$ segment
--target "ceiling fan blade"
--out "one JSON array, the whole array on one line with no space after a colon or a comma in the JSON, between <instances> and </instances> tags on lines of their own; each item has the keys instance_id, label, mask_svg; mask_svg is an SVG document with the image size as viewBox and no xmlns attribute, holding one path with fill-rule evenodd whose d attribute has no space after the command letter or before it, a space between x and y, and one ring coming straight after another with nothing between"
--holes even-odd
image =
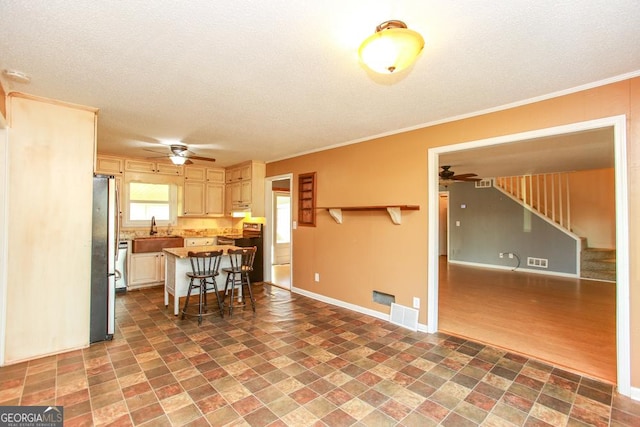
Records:
<instances>
[{"instance_id":1,"label":"ceiling fan blade","mask_svg":"<svg viewBox=\"0 0 640 427\"><path fill-rule=\"evenodd\" d=\"M465 174L461 174L455 175L451 178L456 179L463 179L472 177L476 177L477 175L478 174L471 173L467 173Z\"/></svg>"},{"instance_id":2,"label":"ceiling fan blade","mask_svg":"<svg viewBox=\"0 0 640 427\"><path fill-rule=\"evenodd\" d=\"M189 159L200 160L205 161L214 162L217 160L213 158L191 155L188 156Z\"/></svg>"},{"instance_id":3,"label":"ceiling fan blade","mask_svg":"<svg viewBox=\"0 0 640 427\"><path fill-rule=\"evenodd\" d=\"M454 177L451 179L464 182L477 182L483 180L480 178L476 178L470 177L464 178Z\"/></svg>"},{"instance_id":4,"label":"ceiling fan blade","mask_svg":"<svg viewBox=\"0 0 640 427\"><path fill-rule=\"evenodd\" d=\"M164 150L157 150L150 148L143 148L144 151L152 152L158 154L162 154L166 155L166 151Z\"/></svg>"}]
</instances>

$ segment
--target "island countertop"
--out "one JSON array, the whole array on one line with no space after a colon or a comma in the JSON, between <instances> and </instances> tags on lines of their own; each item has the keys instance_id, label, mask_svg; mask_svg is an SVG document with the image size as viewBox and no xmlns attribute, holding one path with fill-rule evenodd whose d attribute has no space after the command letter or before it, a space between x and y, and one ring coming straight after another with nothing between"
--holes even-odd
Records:
<instances>
[{"instance_id":1,"label":"island countertop","mask_svg":"<svg viewBox=\"0 0 640 427\"><path fill-rule=\"evenodd\" d=\"M222 250L226 254L229 249L236 250L241 248L236 246L228 245L211 245L209 246L197 246L185 247L167 248L163 249L164 252L175 257L183 259L188 258L188 252L206 252Z\"/></svg>"}]
</instances>

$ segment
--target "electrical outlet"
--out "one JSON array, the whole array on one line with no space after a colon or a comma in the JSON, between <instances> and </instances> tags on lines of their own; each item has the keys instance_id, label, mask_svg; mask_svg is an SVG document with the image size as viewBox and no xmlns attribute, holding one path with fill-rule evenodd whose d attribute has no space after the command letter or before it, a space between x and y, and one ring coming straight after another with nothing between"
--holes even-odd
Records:
<instances>
[{"instance_id":1,"label":"electrical outlet","mask_svg":"<svg viewBox=\"0 0 640 427\"><path fill-rule=\"evenodd\" d=\"M413 297L413 308L418 309L420 308L420 298L418 297Z\"/></svg>"},{"instance_id":2,"label":"electrical outlet","mask_svg":"<svg viewBox=\"0 0 640 427\"><path fill-rule=\"evenodd\" d=\"M514 254L513 253L509 253L508 255L510 259L513 259L514 258Z\"/></svg>"},{"instance_id":3,"label":"electrical outlet","mask_svg":"<svg viewBox=\"0 0 640 427\"><path fill-rule=\"evenodd\" d=\"M503 258L504 256L504 255L501 251L499 254L499 258Z\"/></svg>"},{"instance_id":4,"label":"electrical outlet","mask_svg":"<svg viewBox=\"0 0 640 427\"><path fill-rule=\"evenodd\" d=\"M319 273L315 273L314 276L314 280L315 282L319 282L320 281L320 277Z\"/></svg>"}]
</instances>

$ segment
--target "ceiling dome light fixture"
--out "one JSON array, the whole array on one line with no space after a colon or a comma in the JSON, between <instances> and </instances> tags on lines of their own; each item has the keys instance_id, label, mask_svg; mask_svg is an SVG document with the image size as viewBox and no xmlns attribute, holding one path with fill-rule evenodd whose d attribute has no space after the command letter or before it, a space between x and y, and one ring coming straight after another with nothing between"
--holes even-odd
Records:
<instances>
[{"instance_id":1,"label":"ceiling dome light fixture","mask_svg":"<svg viewBox=\"0 0 640 427\"><path fill-rule=\"evenodd\" d=\"M178 165L184 165L187 159L186 157L178 155L171 155L170 158L173 164Z\"/></svg>"},{"instance_id":2,"label":"ceiling dome light fixture","mask_svg":"<svg viewBox=\"0 0 640 427\"><path fill-rule=\"evenodd\" d=\"M10 69L7 69L3 70L3 75L8 79L18 83L22 83L25 84L30 83L31 79L26 73L16 70Z\"/></svg>"},{"instance_id":3,"label":"ceiling dome light fixture","mask_svg":"<svg viewBox=\"0 0 640 427\"><path fill-rule=\"evenodd\" d=\"M424 39L418 32L408 29L404 22L397 20L391 20L382 23L376 27L376 32L365 40L361 45L359 49L359 55L362 61L372 70L379 73L388 74L400 71L407 68L413 63L424 47Z\"/></svg>"}]
</instances>

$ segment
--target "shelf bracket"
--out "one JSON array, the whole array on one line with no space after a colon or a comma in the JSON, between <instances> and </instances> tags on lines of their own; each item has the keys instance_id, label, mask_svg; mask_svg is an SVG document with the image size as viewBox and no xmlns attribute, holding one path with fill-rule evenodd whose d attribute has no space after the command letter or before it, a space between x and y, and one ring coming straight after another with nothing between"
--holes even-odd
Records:
<instances>
[{"instance_id":1,"label":"shelf bracket","mask_svg":"<svg viewBox=\"0 0 640 427\"><path fill-rule=\"evenodd\" d=\"M390 216L391 220L394 224L399 225L401 224L401 211L400 207L387 207L386 209Z\"/></svg>"},{"instance_id":2,"label":"shelf bracket","mask_svg":"<svg viewBox=\"0 0 640 427\"><path fill-rule=\"evenodd\" d=\"M388 213L393 224L400 225L402 217L401 210L419 210L419 205L379 205L377 206L364 206L330 207L322 207L317 209L326 209L335 222L339 224L343 224L343 211L381 211L386 210Z\"/></svg>"},{"instance_id":3,"label":"shelf bracket","mask_svg":"<svg viewBox=\"0 0 640 427\"><path fill-rule=\"evenodd\" d=\"M343 220L342 215L342 209L338 208L329 208L328 211L330 215L338 224L342 224Z\"/></svg>"}]
</instances>

